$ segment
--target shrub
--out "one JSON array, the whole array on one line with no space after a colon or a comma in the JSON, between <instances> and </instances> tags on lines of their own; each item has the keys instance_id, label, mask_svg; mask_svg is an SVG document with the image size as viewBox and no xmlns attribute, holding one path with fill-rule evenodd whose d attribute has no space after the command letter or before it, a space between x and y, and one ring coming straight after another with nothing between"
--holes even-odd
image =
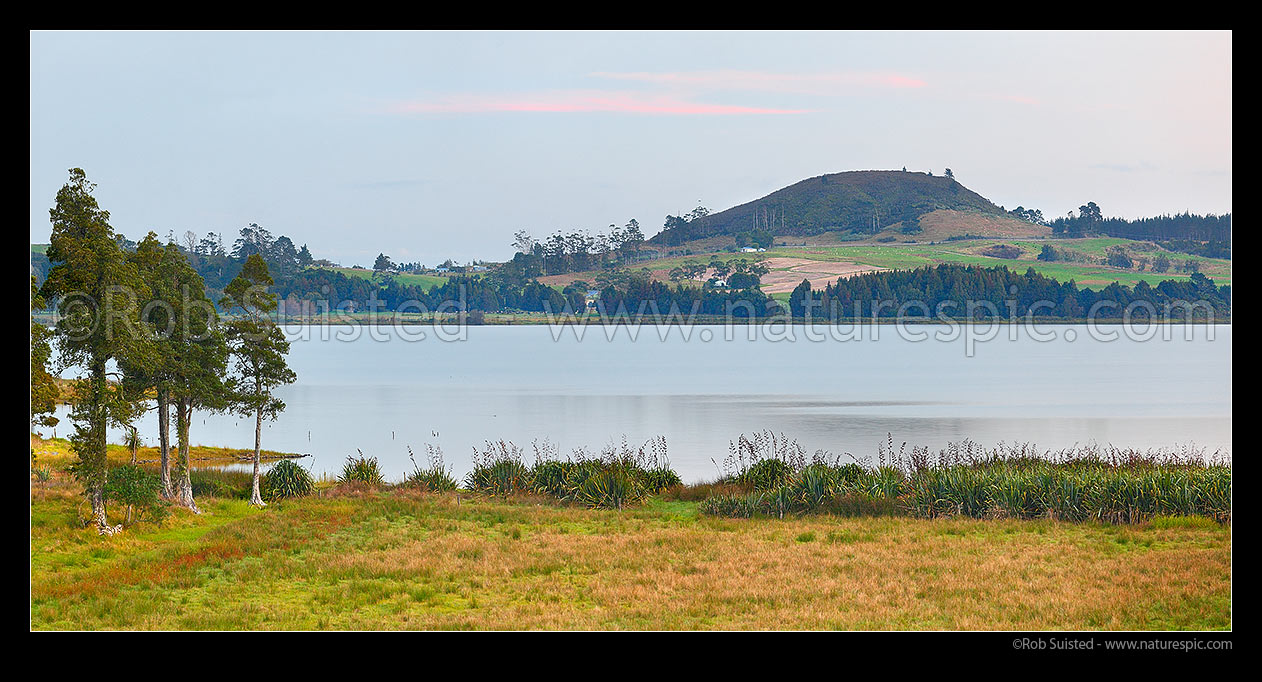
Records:
<instances>
[{"instance_id":1,"label":"shrub","mask_svg":"<svg viewBox=\"0 0 1262 682\"><path fill-rule=\"evenodd\" d=\"M248 499L252 488L252 473L243 471L215 469L195 469L190 472L190 479L195 496L211 496L225 498Z\"/></svg>"},{"instance_id":2,"label":"shrub","mask_svg":"<svg viewBox=\"0 0 1262 682\"><path fill-rule=\"evenodd\" d=\"M720 494L702 501L698 506L698 510L702 513L717 516L740 518L751 518L759 512L762 499L762 493L750 493Z\"/></svg>"},{"instance_id":3,"label":"shrub","mask_svg":"<svg viewBox=\"0 0 1262 682\"><path fill-rule=\"evenodd\" d=\"M341 475L339 477L339 483L362 483L372 487L380 486L384 481L377 458L365 456L360 450L359 457L348 456Z\"/></svg>"},{"instance_id":4,"label":"shrub","mask_svg":"<svg viewBox=\"0 0 1262 682\"><path fill-rule=\"evenodd\" d=\"M1129 269L1134 266L1133 260L1125 248L1120 246L1111 246L1106 249L1106 254L1105 263L1110 266L1118 268Z\"/></svg>"},{"instance_id":5,"label":"shrub","mask_svg":"<svg viewBox=\"0 0 1262 682\"><path fill-rule=\"evenodd\" d=\"M881 465L875 471L858 464L835 465L819 457L777 485L750 493L719 489L714 485L697 488L713 492L699 507L701 513L739 517L820 512L848 515L884 515L905 513L924 518L957 516L975 518L1046 518L1074 522L1141 523L1156 517L1206 517L1223 524L1231 521L1231 465L1209 459L1193 448L1181 452L1121 450L1091 446L1056 452L1038 452L1028 445L1004 446L989 450L969 441L940 450L935 461L926 448L913 448L909 458L904 458L904 450L894 451L892 438L881 450Z\"/></svg>"},{"instance_id":6,"label":"shrub","mask_svg":"<svg viewBox=\"0 0 1262 682\"><path fill-rule=\"evenodd\" d=\"M471 490L499 496L506 496L518 493L532 491L530 471L521 461L521 449L510 442L500 441L496 443L487 442L485 451L479 452L475 450L472 469L466 478L466 487Z\"/></svg>"},{"instance_id":7,"label":"shrub","mask_svg":"<svg viewBox=\"0 0 1262 682\"><path fill-rule=\"evenodd\" d=\"M819 509L827 500L835 495L839 490L840 477L837 470L824 465L812 465L805 468L795 476L789 487L793 492L792 496L797 508L805 511Z\"/></svg>"},{"instance_id":8,"label":"shrub","mask_svg":"<svg viewBox=\"0 0 1262 682\"><path fill-rule=\"evenodd\" d=\"M573 495L572 478L577 473L575 463L566 461L550 460L538 461L530 472L530 477L534 491L561 500L569 499Z\"/></svg>"},{"instance_id":9,"label":"shrub","mask_svg":"<svg viewBox=\"0 0 1262 682\"><path fill-rule=\"evenodd\" d=\"M624 439L620 447L612 444L603 448L599 455L593 455L583 448L578 448L565 460L559 459L556 447L546 441L534 443L536 463L528 469L521 461L521 448L508 441L489 442L481 452L474 450L474 467L466 479L466 488L491 494L504 496L525 493L545 495L559 501L579 503L591 507L618 509L643 500L646 496L682 487L682 480L669 466L664 438L657 437L636 448L630 447Z\"/></svg>"},{"instance_id":10,"label":"shrub","mask_svg":"<svg viewBox=\"0 0 1262 682\"><path fill-rule=\"evenodd\" d=\"M997 244L981 249L980 253L987 256L1003 259L1017 259L1021 256L1022 252L1020 248L1007 244Z\"/></svg>"},{"instance_id":11,"label":"shrub","mask_svg":"<svg viewBox=\"0 0 1262 682\"><path fill-rule=\"evenodd\" d=\"M576 488L575 499L579 502L593 508L613 509L622 510L626 505L641 501L645 495L645 490L633 475L629 471L616 467L611 467L585 479Z\"/></svg>"},{"instance_id":12,"label":"shrub","mask_svg":"<svg viewBox=\"0 0 1262 682\"><path fill-rule=\"evenodd\" d=\"M441 449L427 444L430 464L428 468L421 468L415 461L412 450L408 447L409 457L413 464L413 473L407 476L404 481L404 485L432 492L447 492L457 489L457 482L451 475L449 469L444 467Z\"/></svg>"},{"instance_id":13,"label":"shrub","mask_svg":"<svg viewBox=\"0 0 1262 682\"><path fill-rule=\"evenodd\" d=\"M741 434L736 441L729 443L729 453L722 465L723 479L747 487L758 489L768 489L785 481L791 473L805 467L807 460L805 450L793 439L788 438L782 434L777 435L768 429L749 436Z\"/></svg>"},{"instance_id":14,"label":"shrub","mask_svg":"<svg viewBox=\"0 0 1262 682\"><path fill-rule=\"evenodd\" d=\"M661 492L664 499L680 501L699 502L723 494L732 494L743 491L737 486L731 483L721 481L717 482L686 485L680 484L667 489Z\"/></svg>"},{"instance_id":15,"label":"shrub","mask_svg":"<svg viewBox=\"0 0 1262 682\"><path fill-rule=\"evenodd\" d=\"M860 464L854 462L830 467L838 485L851 486L858 485L864 478L870 475L868 471Z\"/></svg>"},{"instance_id":16,"label":"shrub","mask_svg":"<svg viewBox=\"0 0 1262 682\"><path fill-rule=\"evenodd\" d=\"M764 459L757 462L737 477L737 482L757 490L766 490L781 484L792 474L792 469L789 464L778 459Z\"/></svg>"},{"instance_id":17,"label":"shrub","mask_svg":"<svg viewBox=\"0 0 1262 682\"><path fill-rule=\"evenodd\" d=\"M881 466L873 473L865 476L858 487L871 496L889 499L896 499L902 496L906 490L906 476L901 470L890 466Z\"/></svg>"},{"instance_id":18,"label":"shrub","mask_svg":"<svg viewBox=\"0 0 1262 682\"><path fill-rule=\"evenodd\" d=\"M667 467L658 467L646 470L636 469L640 483L648 494L657 494L669 489L682 485L682 480L676 472Z\"/></svg>"},{"instance_id":19,"label":"shrub","mask_svg":"<svg viewBox=\"0 0 1262 682\"><path fill-rule=\"evenodd\" d=\"M310 473L304 468L291 460L282 460L270 468L262 478L260 492L265 499L270 500L306 496L315 491L315 483Z\"/></svg>"},{"instance_id":20,"label":"shrub","mask_svg":"<svg viewBox=\"0 0 1262 682\"><path fill-rule=\"evenodd\" d=\"M161 521L168 513L168 504L160 497L161 483L159 477L146 471L137 465L127 464L112 469L109 473L105 487L105 498L123 506L133 507L141 514L154 521ZM130 522L130 508L127 516Z\"/></svg>"},{"instance_id":21,"label":"shrub","mask_svg":"<svg viewBox=\"0 0 1262 682\"><path fill-rule=\"evenodd\" d=\"M866 494L861 492L840 494L829 499L821 506L820 511L846 517L868 517L893 516L905 514L905 507L896 499Z\"/></svg>"}]
</instances>

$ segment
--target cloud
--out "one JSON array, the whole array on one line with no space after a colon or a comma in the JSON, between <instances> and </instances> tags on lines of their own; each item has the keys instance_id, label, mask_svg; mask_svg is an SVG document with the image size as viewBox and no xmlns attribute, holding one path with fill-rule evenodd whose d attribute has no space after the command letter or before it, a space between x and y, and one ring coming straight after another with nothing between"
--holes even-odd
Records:
<instances>
[{"instance_id":1,"label":"cloud","mask_svg":"<svg viewBox=\"0 0 1262 682\"><path fill-rule=\"evenodd\" d=\"M716 70L681 72L597 72L590 74L594 77L645 83L676 88L740 91L750 91L816 95L840 95L859 90L882 89L912 89L925 87L928 82L915 77L889 72L779 73L762 71Z\"/></svg>"},{"instance_id":2,"label":"cloud","mask_svg":"<svg viewBox=\"0 0 1262 682\"><path fill-rule=\"evenodd\" d=\"M1040 105L1042 100L1032 97L1020 95L1002 94L998 94L996 95L990 95L991 98L1004 101L1028 105Z\"/></svg>"},{"instance_id":3,"label":"cloud","mask_svg":"<svg viewBox=\"0 0 1262 682\"><path fill-rule=\"evenodd\" d=\"M809 113L804 109L784 109L697 102L673 95L635 92L588 90L563 90L505 95L471 94L449 94L399 103L389 109L395 113L474 113L519 112L580 113L596 112L659 115L781 115Z\"/></svg>"},{"instance_id":4,"label":"cloud","mask_svg":"<svg viewBox=\"0 0 1262 682\"><path fill-rule=\"evenodd\" d=\"M457 113L461 114L505 112L590 113L594 112L657 115L711 116L734 115L788 115L810 113L814 109L727 104L699 101L702 92L755 92L794 95L844 95L862 91L917 89L928 84L919 78L888 72L781 73L761 71L716 70L679 72L594 72L591 77L649 86L644 89L570 89L507 94L467 93L440 94L399 103L389 108L392 113Z\"/></svg>"},{"instance_id":5,"label":"cloud","mask_svg":"<svg viewBox=\"0 0 1262 682\"><path fill-rule=\"evenodd\" d=\"M1092 164L1088 167L1098 170L1106 170L1116 172L1129 173L1151 171L1156 170L1156 166L1146 161L1135 164L1103 163Z\"/></svg>"},{"instance_id":6,"label":"cloud","mask_svg":"<svg viewBox=\"0 0 1262 682\"><path fill-rule=\"evenodd\" d=\"M810 113L814 109L726 104L700 101L700 94L707 92L754 92L793 95L845 95L863 91L916 89L927 86L926 81L907 75L888 72L781 73L761 71L716 70L676 72L594 72L591 77L649 86L642 90L571 89L509 94L449 93L399 103L389 109L395 113L478 113L511 112L585 113L595 112L655 115L787 115Z\"/></svg>"}]
</instances>

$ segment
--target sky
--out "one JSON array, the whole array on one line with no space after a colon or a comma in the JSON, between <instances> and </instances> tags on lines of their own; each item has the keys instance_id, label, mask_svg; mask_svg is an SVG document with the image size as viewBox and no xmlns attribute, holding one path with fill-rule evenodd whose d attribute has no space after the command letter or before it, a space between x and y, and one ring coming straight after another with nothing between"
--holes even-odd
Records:
<instances>
[{"instance_id":1,"label":"sky","mask_svg":"<svg viewBox=\"0 0 1262 682\"><path fill-rule=\"evenodd\" d=\"M32 243L49 240L48 211L72 167L84 168L116 230L136 240L146 233L218 232L230 243L249 222L308 245L316 257L369 266L380 251L403 263L508 259L517 229L541 238L558 230L599 232L635 217L648 235L660 230L666 215L684 213L701 204L717 212L819 174L866 169L953 170L956 179L999 205L1040 208L1049 219L1094 200L1107 216L1137 217L1183 211L1224 213L1231 211L1231 32L1120 33L910 32L36 32L30 34L30 226Z\"/></svg>"}]
</instances>

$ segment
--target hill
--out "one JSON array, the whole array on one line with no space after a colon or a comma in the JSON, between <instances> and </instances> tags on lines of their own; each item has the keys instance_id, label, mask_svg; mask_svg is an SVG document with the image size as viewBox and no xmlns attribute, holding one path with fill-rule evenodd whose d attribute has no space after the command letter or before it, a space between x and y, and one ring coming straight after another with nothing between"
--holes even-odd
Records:
<instances>
[{"instance_id":1,"label":"hill","mask_svg":"<svg viewBox=\"0 0 1262 682\"><path fill-rule=\"evenodd\" d=\"M690 220L679 220L649 241L656 244L674 244L721 235L733 236L758 231L768 231L775 235L808 236L832 232L875 234L891 228L916 228L920 216L943 210L1005 218L1005 210L951 178L906 171L851 171L813 177L781 189L761 198L726 210Z\"/></svg>"}]
</instances>

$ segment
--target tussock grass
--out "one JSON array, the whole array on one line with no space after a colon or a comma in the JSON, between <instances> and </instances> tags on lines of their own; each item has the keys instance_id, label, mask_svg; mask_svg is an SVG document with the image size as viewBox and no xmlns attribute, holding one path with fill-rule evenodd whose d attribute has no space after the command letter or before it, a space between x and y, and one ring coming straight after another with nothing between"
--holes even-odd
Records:
<instances>
[{"instance_id":1,"label":"tussock grass","mask_svg":"<svg viewBox=\"0 0 1262 682\"><path fill-rule=\"evenodd\" d=\"M190 470L190 478L193 488L194 496L198 498L206 496L240 499L249 499L252 486L252 472L235 470L213 469L204 468ZM283 460L275 466L283 464L295 467L299 466L291 461Z\"/></svg>"},{"instance_id":2,"label":"tussock grass","mask_svg":"<svg viewBox=\"0 0 1262 682\"><path fill-rule=\"evenodd\" d=\"M1040 451L1029 445L1004 445L986 449L971 441L954 444L932 456L926 448L894 449L892 437L879 449L877 467L855 461L844 463L820 450L809 461L797 442L765 432L733 443L721 480L734 488L703 499L700 510L711 515L744 518L825 512L848 516L905 514L923 518L943 517L1049 519L1135 524L1160 516L1202 516L1224 524L1231 519L1231 465L1226 458L1194 449L1135 451L1093 445L1056 451Z\"/></svg>"},{"instance_id":3,"label":"tussock grass","mask_svg":"<svg viewBox=\"0 0 1262 682\"><path fill-rule=\"evenodd\" d=\"M457 490L458 484L444 463L441 447L426 444L429 463L428 468L422 468L417 464L411 447L407 448L410 461L412 461L414 472L406 477L402 485L432 492L444 492Z\"/></svg>"},{"instance_id":4,"label":"tussock grass","mask_svg":"<svg viewBox=\"0 0 1262 682\"><path fill-rule=\"evenodd\" d=\"M292 461L284 460L271 467L262 478L260 492L264 499L271 501L287 498L301 497L312 494L316 489L316 484L309 471ZM242 490L242 499L249 499L252 483L252 474L246 477L246 485Z\"/></svg>"},{"instance_id":5,"label":"tussock grass","mask_svg":"<svg viewBox=\"0 0 1262 682\"><path fill-rule=\"evenodd\" d=\"M358 457L348 456L344 464L342 472L338 479L338 483L342 484L361 485L371 488L375 488L384 484L385 480L378 461L376 457L367 457L362 451L358 451Z\"/></svg>"},{"instance_id":6,"label":"tussock grass","mask_svg":"<svg viewBox=\"0 0 1262 682\"><path fill-rule=\"evenodd\" d=\"M487 442L483 450L474 450L473 467L465 482L466 489L500 497L534 493L564 503L577 503L591 508L618 509L643 502L647 497L682 485L680 477L670 467L665 437L657 437L634 449L624 438L620 446L609 444L596 455L580 447L563 459L555 446L547 441L533 441L535 461L529 468L523 461L523 449L508 441Z\"/></svg>"}]
</instances>

